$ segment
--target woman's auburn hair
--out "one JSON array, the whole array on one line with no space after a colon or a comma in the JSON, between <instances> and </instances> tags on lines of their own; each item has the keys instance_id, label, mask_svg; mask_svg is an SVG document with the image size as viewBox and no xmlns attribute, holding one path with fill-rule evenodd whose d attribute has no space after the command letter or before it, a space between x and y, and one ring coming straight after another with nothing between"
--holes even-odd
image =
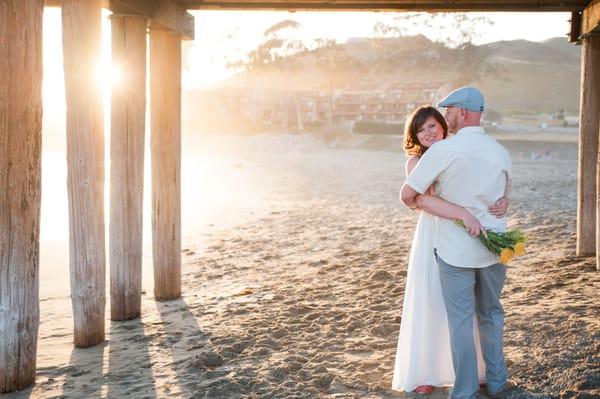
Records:
<instances>
[{"instance_id":1,"label":"woman's auburn hair","mask_svg":"<svg viewBox=\"0 0 600 399\"><path fill-rule=\"evenodd\" d=\"M425 122L430 117L432 117L440 123L443 129L443 137L446 138L448 129L447 123L442 114L437 109L432 106L420 106L411 113L406 120L404 132L404 150L406 155L411 156L422 156L428 148L422 145L419 141L417 135L418 130Z\"/></svg>"}]
</instances>

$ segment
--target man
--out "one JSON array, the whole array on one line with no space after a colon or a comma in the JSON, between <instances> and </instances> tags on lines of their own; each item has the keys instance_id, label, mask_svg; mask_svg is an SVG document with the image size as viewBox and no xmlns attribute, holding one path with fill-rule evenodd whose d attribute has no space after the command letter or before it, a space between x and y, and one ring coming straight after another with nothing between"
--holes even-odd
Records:
<instances>
[{"instance_id":1,"label":"man","mask_svg":"<svg viewBox=\"0 0 600 399\"><path fill-rule=\"evenodd\" d=\"M473 235L450 219L438 217L435 238L435 255L439 265L442 290L448 316L453 363L456 377L451 399L474 399L479 388L477 361L473 331L474 313L478 316L482 352L486 365L486 378L488 397L502 399L511 387L507 380L507 374L503 352L503 337L504 311L500 302L500 296L505 281L506 267L476 238L480 228L468 229ZM431 146L405 181L400 194L403 203L413 209L419 207L419 197L435 182L436 195L447 201L462 206L477 218L486 229L506 231L506 219L496 217L488 213L488 206L504 195L509 184L511 165L508 151L486 134L480 123L485 103L480 91L472 87L462 87L452 92L436 105L446 108L445 117L448 123L449 131L456 134ZM430 213L441 217L445 214L434 209L425 209Z\"/></svg>"}]
</instances>

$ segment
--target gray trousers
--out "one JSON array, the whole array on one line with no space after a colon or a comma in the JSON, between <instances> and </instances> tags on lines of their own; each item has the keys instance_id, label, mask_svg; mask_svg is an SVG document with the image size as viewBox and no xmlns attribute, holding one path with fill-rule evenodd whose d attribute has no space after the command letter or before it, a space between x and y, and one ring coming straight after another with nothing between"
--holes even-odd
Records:
<instances>
[{"instance_id":1,"label":"gray trousers","mask_svg":"<svg viewBox=\"0 0 600 399\"><path fill-rule=\"evenodd\" d=\"M484 268L463 268L450 265L443 261L436 253L436 258L440 268L440 274L441 286L448 317L453 365L456 377L450 398L455 399L475 399L479 386L476 351L473 330L473 315L477 313L482 352L486 367L486 375L487 391L493 393L500 391L508 379L503 352L503 342L504 310L499 300L506 276L506 266L500 263Z\"/></svg>"}]
</instances>

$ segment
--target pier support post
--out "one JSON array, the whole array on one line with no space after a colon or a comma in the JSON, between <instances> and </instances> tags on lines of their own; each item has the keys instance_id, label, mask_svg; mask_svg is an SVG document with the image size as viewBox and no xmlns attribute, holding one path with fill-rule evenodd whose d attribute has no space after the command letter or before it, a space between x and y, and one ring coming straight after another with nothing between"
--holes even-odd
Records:
<instances>
[{"instance_id":1,"label":"pier support post","mask_svg":"<svg viewBox=\"0 0 600 399\"><path fill-rule=\"evenodd\" d=\"M147 18L142 16L126 16L115 14L111 16L112 48L112 63L120 71L121 79L112 89L111 106L111 121L110 224L109 231L111 320L129 320L139 317L141 312L142 271L143 204L146 91L146 56Z\"/></svg>"},{"instance_id":2,"label":"pier support post","mask_svg":"<svg viewBox=\"0 0 600 399\"><path fill-rule=\"evenodd\" d=\"M580 123L581 135L587 134L596 138L596 176L595 213L596 218L595 233L595 240L596 268L600 272L600 148L598 148L598 142L600 135L600 31L595 31L590 33L583 39L582 62L581 114ZM579 183L581 186L581 179Z\"/></svg>"},{"instance_id":3,"label":"pier support post","mask_svg":"<svg viewBox=\"0 0 600 399\"><path fill-rule=\"evenodd\" d=\"M581 63L580 112L580 129L579 152L578 181L577 224L577 254L588 256L596 254L597 202L597 174L599 133L598 128L600 121L600 37L596 35L590 35L583 39Z\"/></svg>"},{"instance_id":4,"label":"pier support post","mask_svg":"<svg viewBox=\"0 0 600 399\"><path fill-rule=\"evenodd\" d=\"M0 3L0 394L23 389L35 382L37 345L39 321L39 244L41 189L42 78L42 30L43 0L5 0Z\"/></svg>"},{"instance_id":5,"label":"pier support post","mask_svg":"<svg viewBox=\"0 0 600 399\"><path fill-rule=\"evenodd\" d=\"M101 55L101 16L102 0L62 0L63 43L67 114L67 149L69 220L71 297L74 316L74 343L76 347L89 347L105 341L105 235L104 212L104 146L102 94L96 73Z\"/></svg>"},{"instance_id":6,"label":"pier support post","mask_svg":"<svg viewBox=\"0 0 600 399\"><path fill-rule=\"evenodd\" d=\"M167 300L177 298L181 295L181 36L168 31L151 29L150 34L150 88L152 196L152 230L154 273L154 294L156 300Z\"/></svg>"}]
</instances>

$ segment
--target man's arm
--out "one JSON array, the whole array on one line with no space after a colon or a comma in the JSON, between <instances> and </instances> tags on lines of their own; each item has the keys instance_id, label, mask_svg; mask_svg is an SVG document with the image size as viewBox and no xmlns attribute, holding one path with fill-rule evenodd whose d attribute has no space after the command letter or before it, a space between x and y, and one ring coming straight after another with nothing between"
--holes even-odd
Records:
<instances>
[{"instance_id":1,"label":"man's arm","mask_svg":"<svg viewBox=\"0 0 600 399\"><path fill-rule=\"evenodd\" d=\"M434 182L439 175L447 166L450 161L446 155L439 152L439 143L434 143L420 159L413 157L407 161L407 177L400 191L399 198L403 204L412 209L416 209L415 199L419 194L426 193L429 188Z\"/></svg>"}]
</instances>

